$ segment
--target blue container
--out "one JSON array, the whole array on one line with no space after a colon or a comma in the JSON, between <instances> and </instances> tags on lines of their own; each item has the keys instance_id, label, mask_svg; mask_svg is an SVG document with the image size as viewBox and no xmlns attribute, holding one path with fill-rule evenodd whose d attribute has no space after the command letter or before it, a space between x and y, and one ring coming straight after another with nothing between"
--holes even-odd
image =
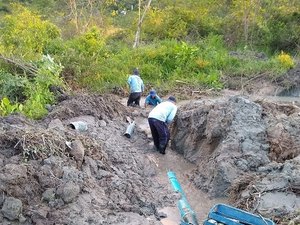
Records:
<instances>
[{"instance_id":1,"label":"blue container","mask_svg":"<svg viewBox=\"0 0 300 225\"><path fill-rule=\"evenodd\" d=\"M229 206L225 204L218 204L213 207L212 207L210 211L207 219L205 220L204 225L215 225L219 223L221 223L227 225L246 225L244 224L251 225L275 225L275 223L269 219L263 218L262 216L253 214L243 210Z\"/></svg>"}]
</instances>

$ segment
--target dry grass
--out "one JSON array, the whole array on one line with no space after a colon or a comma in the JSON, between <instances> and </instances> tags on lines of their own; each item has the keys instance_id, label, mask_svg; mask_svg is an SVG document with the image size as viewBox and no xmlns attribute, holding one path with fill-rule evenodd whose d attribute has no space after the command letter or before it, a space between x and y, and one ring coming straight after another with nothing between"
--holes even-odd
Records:
<instances>
[{"instance_id":1,"label":"dry grass","mask_svg":"<svg viewBox=\"0 0 300 225\"><path fill-rule=\"evenodd\" d=\"M231 186L228 190L229 196L229 202L234 205L240 208L244 209L248 211L252 211L259 200L260 195L261 193L255 188L254 184L259 177L257 175L251 174L246 174L241 177L235 180ZM242 194L243 191L247 191L249 192L248 196L244 197L243 198Z\"/></svg>"}]
</instances>

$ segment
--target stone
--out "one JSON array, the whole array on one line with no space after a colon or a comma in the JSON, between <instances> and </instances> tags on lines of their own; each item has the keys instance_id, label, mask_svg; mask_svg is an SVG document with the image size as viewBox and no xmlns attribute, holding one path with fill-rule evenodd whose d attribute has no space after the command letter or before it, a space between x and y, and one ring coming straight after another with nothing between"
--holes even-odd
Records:
<instances>
[{"instance_id":1,"label":"stone","mask_svg":"<svg viewBox=\"0 0 300 225\"><path fill-rule=\"evenodd\" d=\"M6 198L3 204L3 206L1 210L3 214L4 217L12 221L15 220L19 219L22 213L22 207L23 209L22 203L20 200L13 197L10 197Z\"/></svg>"}]
</instances>

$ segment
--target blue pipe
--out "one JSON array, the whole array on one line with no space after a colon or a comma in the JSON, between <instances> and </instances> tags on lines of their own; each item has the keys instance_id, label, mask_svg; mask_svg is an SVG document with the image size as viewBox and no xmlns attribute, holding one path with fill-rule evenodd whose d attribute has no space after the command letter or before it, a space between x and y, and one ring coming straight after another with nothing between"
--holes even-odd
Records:
<instances>
[{"instance_id":1,"label":"blue pipe","mask_svg":"<svg viewBox=\"0 0 300 225\"><path fill-rule=\"evenodd\" d=\"M180 193L180 199L178 202L178 208L180 213L181 221L180 225L199 225L195 214L188 202L185 194L181 186L176 177L176 175L173 171L169 171L167 174L171 184L175 192Z\"/></svg>"}]
</instances>

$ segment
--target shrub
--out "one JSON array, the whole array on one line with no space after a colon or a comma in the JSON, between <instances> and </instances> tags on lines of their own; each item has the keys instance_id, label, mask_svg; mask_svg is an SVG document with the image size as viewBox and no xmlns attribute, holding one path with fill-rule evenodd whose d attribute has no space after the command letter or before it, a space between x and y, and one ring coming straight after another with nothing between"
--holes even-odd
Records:
<instances>
[{"instance_id":1,"label":"shrub","mask_svg":"<svg viewBox=\"0 0 300 225\"><path fill-rule=\"evenodd\" d=\"M63 81L59 75L62 70L62 66L54 62L52 58L48 55L49 56L44 56L41 60L37 62L38 70L36 75L31 82L28 79L26 86L25 93L26 99L24 103L24 113L31 118L35 119L39 119L47 113L45 106L47 104L51 104L55 102L55 98L54 94L49 90L50 86L64 86Z\"/></svg>"},{"instance_id":2,"label":"shrub","mask_svg":"<svg viewBox=\"0 0 300 225\"><path fill-rule=\"evenodd\" d=\"M18 103L13 104L8 98L4 97L4 99L3 97L0 103L0 114L1 116L5 116L15 112L18 111L22 111L23 109L23 105Z\"/></svg>"},{"instance_id":3,"label":"shrub","mask_svg":"<svg viewBox=\"0 0 300 225\"><path fill-rule=\"evenodd\" d=\"M293 66L294 68L294 62L292 58L289 54L287 54L282 51L277 57L278 62L284 67L288 69L292 68Z\"/></svg>"},{"instance_id":4,"label":"shrub","mask_svg":"<svg viewBox=\"0 0 300 225\"><path fill-rule=\"evenodd\" d=\"M29 59L30 60L40 58L43 52L46 45L52 40L59 37L60 33L59 29L54 25L47 21L43 21L40 16L30 11L26 8L20 5L13 4L12 13L11 15L6 15L1 23L0 46L1 53L8 55L13 55L20 56L25 59Z\"/></svg>"},{"instance_id":5,"label":"shrub","mask_svg":"<svg viewBox=\"0 0 300 225\"><path fill-rule=\"evenodd\" d=\"M24 98L24 94L23 94L26 82L26 78L17 75L13 75L7 72L2 69L1 71L0 69L0 96L5 97L6 97L11 101L18 101L16 100L22 101Z\"/></svg>"}]
</instances>

